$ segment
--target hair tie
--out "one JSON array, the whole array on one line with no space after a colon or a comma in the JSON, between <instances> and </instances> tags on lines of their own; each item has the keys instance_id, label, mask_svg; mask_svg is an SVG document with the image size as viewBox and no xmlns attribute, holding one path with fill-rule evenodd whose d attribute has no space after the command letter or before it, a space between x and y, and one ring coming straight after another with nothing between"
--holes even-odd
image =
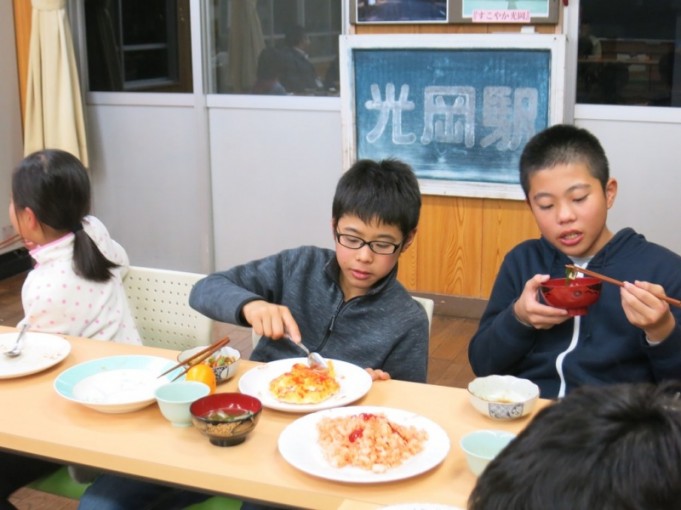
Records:
<instances>
[{"instance_id":1,"label":"hair tie","mask_svg":"<svg viewBox=\"0 0 681 510\"><path fill-rule=\"evenodd\" d=\"M71 230L73 233L77 233L78 231L83 230L83 227L82 222L78 222L75 226L71 228Z\"/></svg>"}]
</instances>

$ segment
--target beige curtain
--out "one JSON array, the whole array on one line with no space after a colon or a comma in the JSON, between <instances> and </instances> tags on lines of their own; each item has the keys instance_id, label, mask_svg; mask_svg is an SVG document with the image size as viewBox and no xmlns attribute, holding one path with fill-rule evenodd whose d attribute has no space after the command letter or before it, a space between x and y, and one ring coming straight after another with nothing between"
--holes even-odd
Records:
<instances>
[{"instance_id":1,"label":"beige curtain","mask_svg":"<svg viewBox=\"0 0 681 510\"><path fill-rule=\"evenodd\" d=\"M33 7L28 67L24 151L25 155L44 148L58 148L69 152L78 157L84 165L88 167L88 157L82 99L74 53L72 36L66 12L66 0L32 0Z\"/></svg>"},{"instance_id":2,"label":"beige curtain","mask_svg":"<svg viewBox=\"0 0 681 510\"><path fill-rule=\"evenodd\" d=\"M235 92L249 92L256 80L257 63L260 53L265 47L262 28L257 11L257 0L231 1L229 43L229 69L231 82Z\"/></svg>"}]
</instances>

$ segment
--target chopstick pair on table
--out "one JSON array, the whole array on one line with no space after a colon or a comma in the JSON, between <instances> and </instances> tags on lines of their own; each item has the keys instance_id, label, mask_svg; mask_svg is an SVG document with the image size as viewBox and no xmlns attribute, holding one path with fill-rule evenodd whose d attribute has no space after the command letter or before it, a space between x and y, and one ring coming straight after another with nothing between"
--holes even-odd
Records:
<instances>
[{"instance_id":1,"label":"chopstick pair on table","mask_svg":"<svg viewBox=\"0 0 681 510\"><path fill-rule=\"evenodd\" d=\"M584 274L618 286L623 288L624 284L622 281L603 275L599 273L570 264L566 264L566 268L576 272L580 272ZM681 300L680 300L666 296L657 296L658 298L663 300L672 305L677 307L681 307Z\"/></svg>"},{"instance_id":2,"label":"chopstick pair on table","mask_svg":"<svg viewBox=\"0 0 681 510\"><path fill-rule=\"evenodd\" d=\"M218 351L230 342L229 337L225 337L215 343L210 345L188 358L178 363L159 375L158 378L159 378L169 373L178 368L186 365L186 368L182 372L172 379L173 382L184 375L196 364L200 363L210 357L214 353Z\"/></svg>"}]
</instances>

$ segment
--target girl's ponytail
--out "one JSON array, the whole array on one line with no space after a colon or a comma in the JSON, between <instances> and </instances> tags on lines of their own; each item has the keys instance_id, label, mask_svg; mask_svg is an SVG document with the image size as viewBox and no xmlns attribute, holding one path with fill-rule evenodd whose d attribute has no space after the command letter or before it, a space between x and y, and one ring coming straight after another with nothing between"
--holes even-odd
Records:
<instances>
[{"instance_id":1,"label":"girl's ponytail","mask_svg":"<svg viewBox=\"0 0 681 510\"><path fill-rule=\"evenodd\" d=\"M119 266L112 262L103 255L95 243L82 228L82 225L78 230L74 230L74 250L73 254L74 266L74 271L80 276L88 280L100 282L107 282L112 276L111 270Z\"/></svg>"}]
</instances>

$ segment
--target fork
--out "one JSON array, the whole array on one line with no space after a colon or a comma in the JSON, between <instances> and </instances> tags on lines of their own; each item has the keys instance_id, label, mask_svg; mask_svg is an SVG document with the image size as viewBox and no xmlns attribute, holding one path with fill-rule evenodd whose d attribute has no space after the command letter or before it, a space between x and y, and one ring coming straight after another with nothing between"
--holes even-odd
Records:
<instances>
[{"instance_id":1,"label":"fork","mask_svg":"<svg viewBox=\"0 0 681 510\"><path fill-rule=\"evenodd\" d=\"M310 352L308 348L304 344L296 342L286 333L285 337L299 348L306 353L308 361L310 368L315 368L326 369L327 367L326 361L324 359L319 353L315 352Z\"/></svg>"},{"instance_id":2,"label":"fork","mask_svg":"<svg viewBox=\"0 0 681 510\"><path fill-rule=\"evenodd\" d=\"M23 339L27 330L31 324L25 323L19 333L12 348L4 352L4 355L11 358L17 357L21 354L23 347Z\"/></svg>"}]
</instances>

